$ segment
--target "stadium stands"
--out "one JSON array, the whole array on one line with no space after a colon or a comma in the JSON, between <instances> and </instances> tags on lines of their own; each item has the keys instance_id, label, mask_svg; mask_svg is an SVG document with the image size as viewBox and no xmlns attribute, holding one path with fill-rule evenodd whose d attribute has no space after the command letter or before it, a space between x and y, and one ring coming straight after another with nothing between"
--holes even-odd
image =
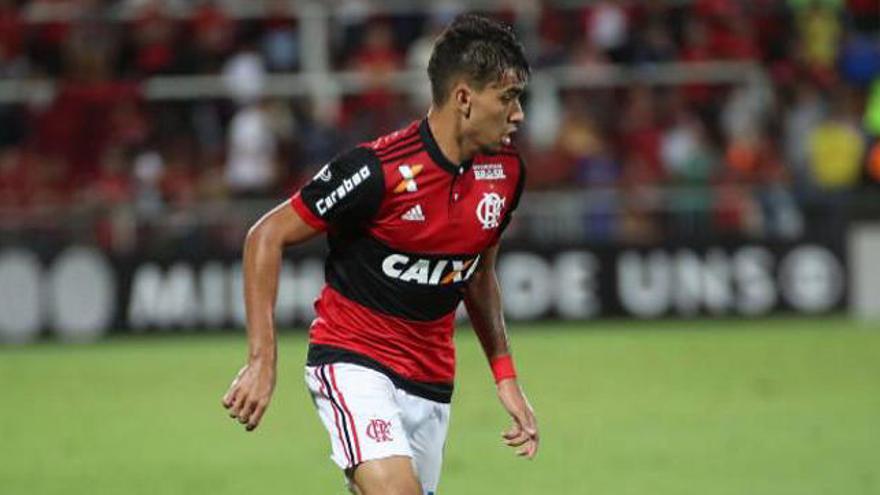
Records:
<instances>
[{"instance_id":1,"label":"stadium stands","mask_svg":"<svg viewBox=\"0 0 880 495\"><path fill-rule=\"evenodd\" d=\"M0 1L0 230L6 234L65 228L71 215L83 214L86 235L109 247L129 246L150 220L179 229L181 216L197 213L195 223L231 222L229 215L205 212L206 204L222 209L245 200L282 198L337 151L421 116L427 103L426 80L421 76L434 34L461 7L445 3L438 7L346 0L327 3L52 0ZM575 202L575 235L596 242L629 242L704 235L796 238L812 225L803 219L813 211L835 222L835 212L877 190L880 121L880 4L869 0L763 0L745 3L730 0L481 2L487 12L511 22L523 35L536 72L526 103L529 125L518 139L530 165L529 190L551 217Z\"/></svg>"}]
</instances>

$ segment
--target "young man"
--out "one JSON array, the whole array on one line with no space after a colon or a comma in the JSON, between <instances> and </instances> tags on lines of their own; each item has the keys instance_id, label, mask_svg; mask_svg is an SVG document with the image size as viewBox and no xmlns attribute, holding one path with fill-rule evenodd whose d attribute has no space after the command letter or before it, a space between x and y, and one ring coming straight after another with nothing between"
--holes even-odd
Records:
<instances>
[{"instance_id":1,"label":"young man","mask_svg":"<svg viewBox=\"0 0 880 495\"><path fill-rule=\"evenodd\" d=\"M535 416L517 381L509 351L495 267L499 240L522 193L525 169L510 140L524 116L519 99L530 71L521 46L508 27L486 18L470 15L458 17L436 41L429 65L433 102L426 119L338 156L294 196L265 215L249 232L244 249L245 296L250 357L222 400L230 415L253 431L269 404L276 379L276 348L273 312L283 248L327 231L330 251L326 267L327 282L316 304L317 317L311 326L306 379L321 420L329 432L333 460L345 471L351 490L362 495L422 495L436 492L447 430L455 364L453 330L455 309L462 300L492 368L500 401L514 421L503 437L506 443L530 459L537 453L539 438Z\"/></svg>"}]
</instances>

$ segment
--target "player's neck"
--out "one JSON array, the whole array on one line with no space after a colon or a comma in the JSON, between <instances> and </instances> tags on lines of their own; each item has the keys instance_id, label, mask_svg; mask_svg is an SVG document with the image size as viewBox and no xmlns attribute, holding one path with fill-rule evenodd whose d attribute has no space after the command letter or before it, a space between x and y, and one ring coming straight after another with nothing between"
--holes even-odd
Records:
<instances>
[{"instance_id":1,"label":"player's neck","mask_svg":"<svg viewBox=\"0 0 880 495\"><path fill-rule=\"evenodd\" d=\"M432 106L429 110L427 119L430 130L438 146L445 157L452 163L457 164L469 159L473 158L477 151L475 147L470 147L465 143L461 132L459 123L456 115L448 109L438 109Z\"/></svg>"}]
</instances>

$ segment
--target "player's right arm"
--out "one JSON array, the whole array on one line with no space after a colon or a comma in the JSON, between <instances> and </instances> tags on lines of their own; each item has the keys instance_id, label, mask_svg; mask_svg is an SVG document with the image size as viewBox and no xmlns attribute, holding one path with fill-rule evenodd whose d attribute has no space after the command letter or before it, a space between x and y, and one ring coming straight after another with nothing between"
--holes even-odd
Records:
<instances>
[{"instance_id":1,"label":"player's right arm","mask_svg":"<svg viewBox=\"0 0 880 495\"><path fill-rule=\"evenodd\" d=\"M250 431L257 427L270 401L275 384L276 364L276 335L273 316L283 249L287 246L301 243L328 229L343 229L356 228L371 218L379 208L384 191L384 178L379 160L370 149L358 147L336 157L293 197L267 213L250 229L245 242L243 257L244 291L249 352L247 364L240 370L222 401L231 416L239 421Z\"/></svg>"},{"instance_id":2,"label":"player's right arm","mask_svg":"<svg viewBox=\"0 0 880 495\"><path fill-rule=\"evenodd\" d=\"M318 234L318 230L307 224L291 206L289 201L285 201L264 215L249 231L245 241L243 257L244 292L249 350L247 364L241 369L223 398L223 404L229 411L231 417L246 425L246 429L250 431L257 427L270 401L275 385L277 350L273 313L276 299L283 247L303 242Z\"/></svg>"}]
</instances>

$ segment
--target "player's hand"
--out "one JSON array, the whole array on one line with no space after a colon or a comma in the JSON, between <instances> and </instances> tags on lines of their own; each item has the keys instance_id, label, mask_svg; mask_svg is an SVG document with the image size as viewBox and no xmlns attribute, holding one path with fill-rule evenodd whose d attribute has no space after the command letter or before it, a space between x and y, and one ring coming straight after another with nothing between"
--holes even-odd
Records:
<instances>
[{"instance_id":1,"label":"player's hand","mask_svg":"<svg viewBox=\"0 0 880 495\"><path fill-rule=\"evenodd\" d=\"M514 377L500 381L497 386L498 396L502 404L514 420L512 426L501 435L507 445L517 449L517 455L532 459L536 455L539 444L539 434L537 422L532 408Z\"/></svg>"},{"instance_id":2,"label":"player's hand","mask_svg":"<svg viewBox=\"0 0 880 495\"><path fill-rule=\"evenodd\" d=\"M231 417L246 425L246 431L252 431L257 427L270 402L275 384L276 367L274 362L268 362L260 360L252 360L239 371L222 400L223 406L228 410Z\"/></svg>"}]
</instances>

